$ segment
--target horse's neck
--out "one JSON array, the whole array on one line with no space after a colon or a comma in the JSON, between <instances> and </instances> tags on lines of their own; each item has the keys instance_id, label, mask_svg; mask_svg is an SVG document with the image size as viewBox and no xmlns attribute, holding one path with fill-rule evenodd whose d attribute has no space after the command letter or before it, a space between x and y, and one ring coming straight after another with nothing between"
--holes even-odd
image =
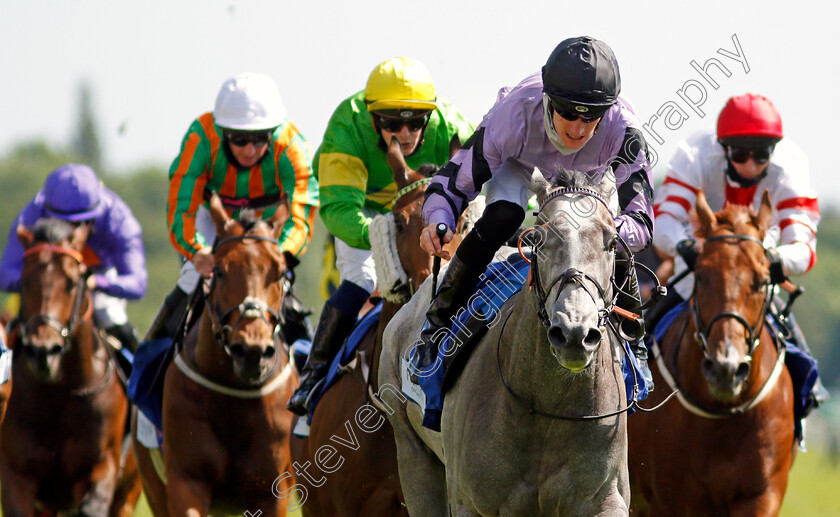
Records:
<instances>
[{"instance_id":1,"label":"horse's neck","mask_svg":"<svg viewBox=\"0 0 840 517\"><path fill-rule=\"evenodd\" d=\"M188 334L185 340L185 351L188 357L202 374L209 379L222 384L231 383L234 379L233 365L222 346L216 342L216 338L213 332L211 321L211 310L209 304L205 304L202 315L197 324L197 329L192 329Z\"/></svg>"},{"instance_id":2,"label":"horse's neck","mask_svg":"<svg viewBox=\"0 0 840 517\"><path fill-rule=\"evenodd\" d=\"M62 358L60 368L61 376L76 387L82 387L96 382L105 372L109 359L102 349L105 344L101 342L102 346L95 346L99 342L99 337L94 335L95 328L91 317L78 322L70 339L67 350Z\"/></svg>"},{"instance_id":3,"label":"horse's neck","mask_svg":"<svg viewBox=\"0 0 840 517\"><path fill-rule=\"evenodd\" d=\"M380 319L375 329L375 335L370 350L366 350L369 373L369 379L368 384L372 387L374 391L378 391L378 371L380 363L380 355L382 348L383 335L387 325L404 304L402 303L395 303L385 300L380 315Z\"/></svg>"}]
</instances>

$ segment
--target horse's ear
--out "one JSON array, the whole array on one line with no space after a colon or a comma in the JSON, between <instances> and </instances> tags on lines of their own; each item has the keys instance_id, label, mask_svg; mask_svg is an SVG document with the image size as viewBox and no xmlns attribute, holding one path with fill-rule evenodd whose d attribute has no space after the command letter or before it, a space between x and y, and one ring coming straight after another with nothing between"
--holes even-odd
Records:
<instances>
[{"instance_id":1,"label":"horse's ear","mask_svg":"<svg viewBox=\"0 0 840 517\"><path fill-rule=\"evenodd\" d=\"M546 197L549 193L551 189L551 184L543 175L538 173L539 174L533 174L531 179L532 183L531 187L532 191L536 193L538 206L541 206Z\"/></svg>"},{"instance_id":2,"label":"horse's ear","mask_svg":"<svg viewBox=\"0 0 840 517\"><path fill-rule=\"evenodd\" d=\"M227 223L230 219L219 196L216 192L213 192L210 201L209 211L213 220L216 225L217 233L219 236L223 235Z\"/></svg>"},{"instance_id":3,"label":"horse's ear","mask_svg":"<svg viewBox=\"0 0 840 517\"><path fill-rule=\"evenodd\" d=\"M709 235L717 222L716 216L709 206L704 193L702 189L697 190L696 211L700 225L700 230L703 235Z\"/></svg>"},{"instance_id":4,"label":"horse's ear","mask_svg":"<svg viewBox=\"0 0 840 517\"><path fill-rule=\"evenodd\" d=\"M16 231L19 240L25 249L31 247L34 241L34 237L32 233L22 224L18 224Z\"/></svg>"},{"instance_id":5,"label":"horse's ear","mask_svg":"<svg viewBox=\"0 0 840 517\"><path fill-rule=\"evenodd\" d=\"M386 157L387 161L393 172L393 177L398 189L402 189L409 184L408 173L412 171L407 165L404 159L399 141L396 137L392 137L387 150Z\"/></svg>"},{"instance_id":6,"label":"horse's ear","mask_svg":"<svg viewBox=\"0 0 840 517\"><path fill-rule=\"evenodd\" d=\"M754 219L754 223L761 233L762 235L766 234L772 213L772 206L769 191L764 189L760 206L757 214Z\"/></svg>"},{"instance_id":7,"label":"horse's ear","mask_svg":"<svg viewBox=\"0 0 840 517\"><path fill-rule=\"evenodd\" d=\"M456 133L452 138L449 145L449 157L451 158L456 152L462 148L462 145L459 137Z\"/></svg>"},{"instance_id":8,"label":"horse's ear","mask_svg":"<svg viewBox=\"0 0 840 517\"><path fill-rule=\"evenodd\" d=\"M286 222L290 215L290 205L288 193L284 192L280 199L277 208L271 218L267 220L268 224L271 226L273 234L276 240L282 232Z\"/></svg>"}]
</instances>

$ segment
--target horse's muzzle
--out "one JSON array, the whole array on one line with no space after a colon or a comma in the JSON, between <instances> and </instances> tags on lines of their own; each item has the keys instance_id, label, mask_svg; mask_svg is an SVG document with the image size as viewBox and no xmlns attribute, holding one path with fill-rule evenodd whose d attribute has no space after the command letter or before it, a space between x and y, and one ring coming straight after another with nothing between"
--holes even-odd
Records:
<instances>
[{"instance_id":1,"label":"horse's muzzle","mask_svg":"<svg viewBox=\"0 0 840 517\"><path fill-rule=\"evenodd\" d=\"M579 371L585 369L591 361L603 336L600 328L583 325L570 326L559 324L554 324L548 330L548 339L550 343L552 352L562 367L566 368L572 371Z\"/></svg>"}]
</instances>

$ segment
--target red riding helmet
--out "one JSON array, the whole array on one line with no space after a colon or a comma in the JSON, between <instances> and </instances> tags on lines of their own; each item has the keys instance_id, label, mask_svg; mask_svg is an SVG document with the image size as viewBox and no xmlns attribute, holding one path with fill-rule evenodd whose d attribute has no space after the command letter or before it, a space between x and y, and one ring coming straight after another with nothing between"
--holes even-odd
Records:
<instances>
[{"instance_id":1,"label":"red riding helmet","mask_svg":"<svg viewBox=\"0 0 840 517\"><path fill-rule=\"evenodd\" d=\"M779 113L771 102L763 96L750 93L730 98L720 113L717 123L717 137L719 141L733 137L764 137L779 140L783 138L782 122Z\"/></svg>"}]
</instances>

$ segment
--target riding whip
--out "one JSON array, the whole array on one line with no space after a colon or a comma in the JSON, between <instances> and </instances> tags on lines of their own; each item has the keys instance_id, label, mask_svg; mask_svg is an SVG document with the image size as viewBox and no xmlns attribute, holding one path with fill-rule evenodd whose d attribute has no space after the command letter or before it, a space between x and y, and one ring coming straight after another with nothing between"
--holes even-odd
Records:
<instances>
[{"instance_id":1,"label":"riding whip","mask_svg":"<svg viewBox=\"0 0 840 517\"><path fill-rule=\"evenodd\" d=\"M436 293L437 287L438 274L440 269L441 258L436 254L433 261L433 269L432 273L433 277L432 290L432 296L434 297ZM444 243L443 239L447 232L448 228L445 223L439 223L436 227L436 233L440 241L442 247Z\"/></svg>"}]
</instances>

